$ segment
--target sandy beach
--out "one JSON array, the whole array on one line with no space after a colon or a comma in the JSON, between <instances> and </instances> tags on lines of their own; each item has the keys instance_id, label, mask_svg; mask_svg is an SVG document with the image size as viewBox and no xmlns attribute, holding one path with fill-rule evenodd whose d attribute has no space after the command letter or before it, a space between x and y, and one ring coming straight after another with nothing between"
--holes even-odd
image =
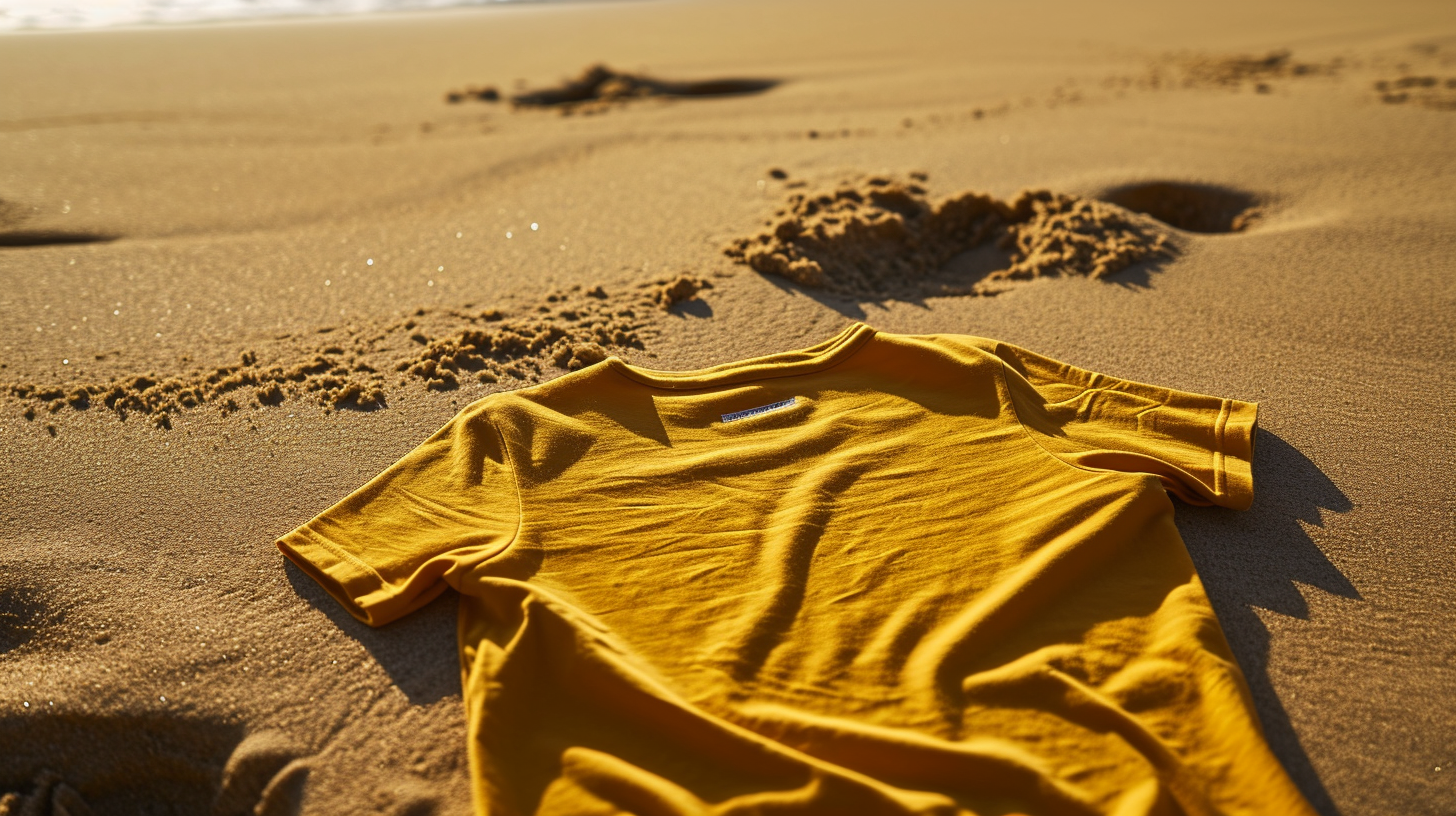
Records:
<instances>
[{"instance_id":1,"label":"sandy beach","mask_svg":"<svg viewBox=\"0 0 1456 816\"><path fill-rule=\"evenodd\" d=\"M270 23L7 35L0 39L0 694L0 814L470 813L453 593L380 630L361 625L274 547L275 540L367 482L477 398L555 378L613 355L649 369L692 369L820 343L856 320L892 334L960 333L1003 340L1098 373L1260 404L1254 504L1247 512L1179 505L1178 525L1249 685L1270 746L1311 804L1326 815L1456 813L1456 587L1456 269L1456 5L1435 2L1014 4L684 0L673 2L565 3ZM842 219L972 208L989 232L976 241L928 225L913 243L852 244L823 229L822 194ZM562 84L598 64L619 72L573 90ZM856 277L840 270L867 261L883 272Z\"/></svg>"}]
</instances>

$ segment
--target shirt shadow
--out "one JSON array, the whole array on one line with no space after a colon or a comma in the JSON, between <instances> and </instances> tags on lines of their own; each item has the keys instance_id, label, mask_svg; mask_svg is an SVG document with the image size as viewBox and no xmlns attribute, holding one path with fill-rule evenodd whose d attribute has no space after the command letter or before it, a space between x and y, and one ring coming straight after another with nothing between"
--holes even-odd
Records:
<instances>
[{"instance_id":1,"label":"shirt shadow","mask_svg":"<svg viewBox=\"0 0 1456 816\"><path fill-rule=\"evenodd\" d=\"M1257 433L1254 461L1255 502L1247 512L1233 513L1221 508L1178 505L1175 519L1233 652L1246 677L1270 747L1314 808L1327 816L1340 814L1304 749L1268 674L1270 634L1255 607L1307 621L1310 609L1295 582L1346 598L1361 600L1361 594L1309 537L1304 525L1323 526L1322 511L1345 512L1353 507L1347 497L1316 465L1286 441L1262 428Z\"/></svg>"},{"instance_id":2,"label":"shirt shadow","mask_svg":"<svg viewBox=\"0 0 1456 816\"><path fill-rule=\"evenodd\" d=\"M288 581L298 595L321 612L339 629L364 647L406 697L411 705L427 706L445 697L461 694L456 622L460 595L453 591L446 591L425 606L380 628L373 628L353 617L311 577L290 560L285 559L285 570Z\"/></svg>"},{"instance_id":3,"label":"shirt shadow","mask_svg":"<svg viewBox=\"0 0 1456 816\"><path fill-rule=\"evenodd\" d=\"M910 289L883 292L877 296L853 296L826 289L802 285L775 274L754 273L778 289L781 294L802 296L851 320L872 321L874 317L867 309L883 312L893 303L902 303L925 309L931 309L931 301L951 297L997 297L1033 282L1025 280L1004 281L999 287L976 293L965 291L992 273L1006 267L1009 254L993 247L978 247L954 258L942 269L926 276L920 283L921 292ZM1170 264L1179 250L1174 247L1166 254L1142 259L1101 279L1105 284L1136 291L1152 290L1156 275Z\"/></svg>"}]
</instances>

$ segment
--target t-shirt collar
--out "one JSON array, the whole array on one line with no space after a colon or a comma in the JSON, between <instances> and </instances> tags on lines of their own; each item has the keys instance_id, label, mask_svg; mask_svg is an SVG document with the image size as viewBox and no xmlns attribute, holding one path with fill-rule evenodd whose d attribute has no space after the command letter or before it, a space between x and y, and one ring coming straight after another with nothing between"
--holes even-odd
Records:
<instances>
[{"instance_id":1,"label":"t-shirt collar","mask_svg":"<svg viewBox=\"0 0 1456 816\"><path fill-rule=\"evenodd\" d=\"M758 379L792 376L824 370L837 364L853 354L877 332L863 322L855 322L833 337L811 347L778 353L691 371L662 371L633 366L614 356L607 359L604 364L631 380L653 387L678 390L707 388Z\"/></svg>"}]
</instances>

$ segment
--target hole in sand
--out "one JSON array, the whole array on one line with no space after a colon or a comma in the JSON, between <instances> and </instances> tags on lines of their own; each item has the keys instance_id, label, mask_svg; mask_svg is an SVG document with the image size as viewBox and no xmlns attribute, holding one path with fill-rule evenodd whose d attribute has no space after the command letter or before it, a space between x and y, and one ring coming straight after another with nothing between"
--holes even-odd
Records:
<instances>
[{"instance_id":1,"label":"hole in sand","mask_svg":"<svg viewBox=\"0 0 1456 816\"><path fill-rule=\"evenodd\" d=\"M1176 228L1190 232L1211 234L1239 232L1248 228L1259 216L1258 201L1251 193L1217 186L1169 181L1155 181L1117 187L1100 196L1102 200L1157 219Z\"/></svg>"},{"instance_id":2,"label":"hole in sand","mask_svg":"<svg viewBox=\"0 0 1456 816\"><path fill-rule=\"evenodd\" d=\"M32 587L0 585L0 656L28 642L42 626L47 614L46 607Z\"/></svg>"},{"instance_id":3,"label":"hole in sand","mask_svg":"<svg viewBox=\"0 0 1456 816\"><path fill-rule=\"evenodd\" d=\"M46 230L35 230L31 231L0 232L0 247L31 247L61 245L99 243L114 241L119 236L100 234Z\"/></svg>"}]
</instances>

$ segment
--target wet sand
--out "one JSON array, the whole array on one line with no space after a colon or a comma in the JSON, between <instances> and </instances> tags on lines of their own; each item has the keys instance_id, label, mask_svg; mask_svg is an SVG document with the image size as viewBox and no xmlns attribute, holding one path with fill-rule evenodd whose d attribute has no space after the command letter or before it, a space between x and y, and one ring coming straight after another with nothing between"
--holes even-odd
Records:
<instances>
[{"instance_id":1,"label":"wet sand","mask_svg":"<svg viewBox=\"0 0 1456 816\"><path fill-rule=\"evenodd\" d=\"M1235 3L1204 11L1151 3L1087 6L715 1L525 6L358 19L5 37L0 53L0 593L0 795L0 813L31 798L72 813L468 813L452 597L379 631L360 625L279 554L272 541L365 482L477 397L564 374L612 353L653 368L692 368L813 344L855 319L894 333L957 332L997 338L1106 374L1261 403L1254 507L1243 513L1180 506L1179 524L1250 684L1272 748L1323 814L1447 813L1456 810L1456 721L1445 714L1456 686L1455 591L1456 342L1450 180L1456 161L1456 8L1440 3ZM911 226L916 253L898 236L863 237L893 215Z\"/></svg>"}]
</instances>

